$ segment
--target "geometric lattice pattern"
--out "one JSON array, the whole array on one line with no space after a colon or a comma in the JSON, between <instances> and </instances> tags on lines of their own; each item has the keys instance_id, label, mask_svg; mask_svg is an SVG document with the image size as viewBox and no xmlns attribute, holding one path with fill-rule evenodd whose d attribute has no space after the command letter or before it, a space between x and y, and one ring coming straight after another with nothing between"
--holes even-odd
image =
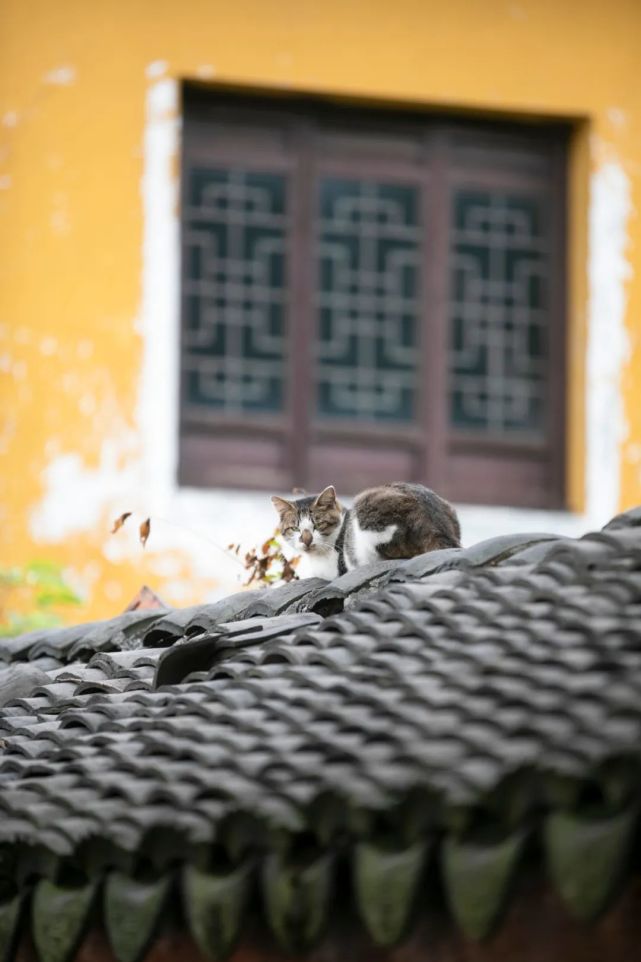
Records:
<instances>
[{"instance_id":1,"label":"geometric lattice pattern","mask_svg":"<svg viewBox=\"0 0 641 962\"><path fill-rule=\"evenodd\" d=\"M419 309L419 192L415 187L375 181L324 177L319 181L317 329L317 415L322 418L343 418L372 421L411 421L414 416L418 367L416 350Z\"/></svg>"},{"instance_id":2,"label":"geometric lattice pattern","mask_svg":"<svg viewBox=\"0 0 641 962\"><path fill-rule=\"evenodd\" d=\"M183 335L183 374L187 406L211 408L227 413L277 411L283 408L286 353L285 336L287 215L285 178L282 174L249 172L235 167L231 169L193 169L190 174L188 205L185 220L185 323Z\"/></svg>"},{"instance_id":3,"label":"geometric lattice pattern","mask_svg":"<svg viewBox=\"0 0 641 962\"><path fill-rule=\"evenodd\" d=\"M540 434L544 428L546 381L548 284L549 258L546 246L542 203L536 195L498 190L464 190L455 192L452 211L451 257L449 387L451 423L456 428L495 435Z\"/></svg>"}]
</instances>

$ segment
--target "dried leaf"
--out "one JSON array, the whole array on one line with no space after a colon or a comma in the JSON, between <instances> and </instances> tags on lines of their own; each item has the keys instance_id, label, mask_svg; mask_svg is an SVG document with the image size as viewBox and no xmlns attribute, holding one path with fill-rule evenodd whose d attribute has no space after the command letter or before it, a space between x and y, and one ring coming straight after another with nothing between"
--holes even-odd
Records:
<instances>
[{"instance_id":1,"label":"dried leaf","mask_svg":"<svg viewBox=\"0 0 641 962\"><path fill-rule=\"evenodd\" d=\"M116 533L124 524L127 519L131 516L131 512L126 512L122 514L114 521L111 533Z\"/></svg>"},{"instance_id":2,"label":"dried leaf","mask_svg":"<svg viewBox=\"0 0 641 962\"><path fill-rule=\"evenodd\" d=\"M281 556L283 567L282 576L283 580L289 583L290 582L297 579L297 575L295 569L300 559L298 555L290 560L286 559L284 555Z\"/></svg>"},{"instance_id":3,"label":"dried leaf","mask_svg":"<svg viewBox=\"0 0 641 962\"><path fill-rule=\"evenodd\" d=\"M139 535L140 541L144 549L150 533L150 518L148 518L143 522L141 524L139 530Z\"/></svg>"},{"instance_id":4,"label":"dried leaf","mask_svg":"<svg viewBox=\"0 0 641 962\"><path fill-rule=\"evenodd\" d=\"M257 582L267 585L275 584L282 581L286 583L298 578L295 569L299 560L298 556L289 561L282 552L277 528L271 537L263 543L260 549L256 548L246 552L244 558L244 566L248 574L243 586L248 587Z\"/></svg>"}]
</instances>

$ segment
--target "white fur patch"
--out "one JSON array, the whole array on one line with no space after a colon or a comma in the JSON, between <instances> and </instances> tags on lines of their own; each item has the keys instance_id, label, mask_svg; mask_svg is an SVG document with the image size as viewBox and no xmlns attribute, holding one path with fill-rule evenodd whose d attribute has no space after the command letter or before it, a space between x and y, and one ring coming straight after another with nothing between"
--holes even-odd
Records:
<instances>
[{"instance_id":1,"label":"white fur patch","mask_svg":"<svg viewBox=\"0 0 641 962\"><path fill-rule=\"evenodd\" d=\"M356 561L355 565L351 563L349 557L344 558L348 570L381 560L376 549L378 545L389 543L393 538L398 526L393 523L378 531L361 528L354 512L352 524L353 550Z\"/></svg>"},{"instance_id":2,"label":"white fur patch","mask_svg":"<svg viewBox=\"0 0 641 962\"><path fill-rule=\"evenodd\" d=\"M297 572L300 578L314 577L328 580L332 580L338 576L338 553L332 549L328 551L319 551L302 553Z\"/></svg>"}]
</instances>

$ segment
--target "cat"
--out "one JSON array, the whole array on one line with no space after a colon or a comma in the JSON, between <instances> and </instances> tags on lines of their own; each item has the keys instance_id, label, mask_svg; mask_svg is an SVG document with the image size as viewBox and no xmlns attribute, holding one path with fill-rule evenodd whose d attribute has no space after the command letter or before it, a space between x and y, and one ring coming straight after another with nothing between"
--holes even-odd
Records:
<instances>
[{"instance_id":1,"label":"cat","mask_svg":"<svg viewBox=\"0 0 641 962\"><path fill-rule=\"evenodd\" d=\"M429 551L460 546L460 525L454 508L433 491L419 484L397 482L368 489L357 495L351 508L346 509L338 502L334 486L329 486L316 496L306 496L292 501L276 496L271 499L279 515L279 530L284 540L294 553L302 556L300 576L313 576L330 580L338 575L378 560L410 558Z\"/></svg>"}]
</instances>

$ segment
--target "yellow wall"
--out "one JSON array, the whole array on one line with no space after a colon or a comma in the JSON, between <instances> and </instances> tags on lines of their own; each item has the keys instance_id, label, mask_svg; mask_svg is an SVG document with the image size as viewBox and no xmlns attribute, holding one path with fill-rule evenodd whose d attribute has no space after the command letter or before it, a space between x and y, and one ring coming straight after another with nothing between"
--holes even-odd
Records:
<instances>
[{"instance_id":1,"label":"yellow wall","mask_svg":"<svg viewBox=\"0 0 641 962\"><path fill-rule=\"evenodd\" d=\"M108 441L113 449L112 474L136 456L134 429L142 346L135 324L141 305L143 217L141 186L149 64L165 61L165 76L386 99L446 107L580 118L573 151L571 195L570 507L582 509L585 452L583 437L588 181L601 164L615 162L629 181L632 209L641 210L641 4L636 0L294 0L152 0L3 0L0 10L0 303L3 425L0 429L0 559L20 562L43 554L67 565L89 592L88 615L105 615L120 609L144 580L165 591L151 550L111 562L103 556L106 532L117 501L104 492L102 516L82 522L82 505L69 505L80 517L76 531L42 545L34 544L33 513L43 497L47 465L67 454L78 453L83 470L98 471ZM630 351L623 378L628 437L622 440L620 506L641 501L641 351L637 318L641 313L641 220L630 214L625 255L630 266L625 313ZM192 579L191 556L177 551L172 576ZM203 590L204 583L193 577L191 601Z\"/></svg>"}]
</instances>

